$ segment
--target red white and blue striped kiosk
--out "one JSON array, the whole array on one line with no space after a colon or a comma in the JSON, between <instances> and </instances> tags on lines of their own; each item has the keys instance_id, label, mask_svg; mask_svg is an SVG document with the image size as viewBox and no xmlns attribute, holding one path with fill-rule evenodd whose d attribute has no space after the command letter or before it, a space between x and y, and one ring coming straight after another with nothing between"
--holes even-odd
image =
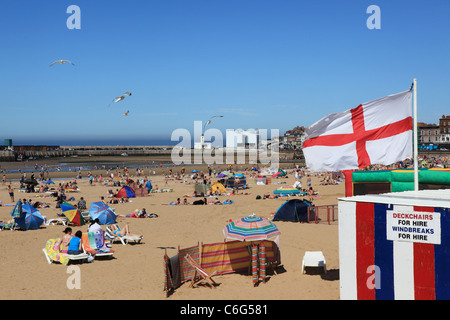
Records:
<instances>
[{"instance_id":1,"label":"red white and blue striped kiosk","mask_svg":"<svg viewBox=\"0 0 450 320\"><path fill-rule=\"evenodd\" d=\"M339 199L339 243L340 277L340 298L344 300L413 300L450 299L450 190L423 190L348 197Z\"/></svg>"}]
</instances>

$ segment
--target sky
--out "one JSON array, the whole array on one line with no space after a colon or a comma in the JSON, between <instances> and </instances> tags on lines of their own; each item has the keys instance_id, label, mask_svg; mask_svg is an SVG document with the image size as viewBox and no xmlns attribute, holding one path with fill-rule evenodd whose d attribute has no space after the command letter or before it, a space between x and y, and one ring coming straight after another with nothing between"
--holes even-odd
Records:
<instances>
[{"instance_id":1,"label":"sky","mask_svg":"<svg viewBox=\"0 0 450 320\"><path fill-rule=\"evenodd\" d=\"M330 113L345 111L362 103L409 89L414 78L418 80L418 121L437 124L442 114L449 114L450 62L450 1L446 0L309 0L40 0L1 1L0 10L0 140L12 138L14 144L52 144L67 145L111 144L148 145L170 140L175 129L183 128L194 134L194 121L205 122L213 116L218 115L207 128L225 129L278 129L281 134L296 126L308 126ZM71 4L80 8L80 29L69 29L66 22L73 15L66 11ZM380 29L369 29L366 22L373 14L366 11L371 4L380 8ZM112 100L127 91L133 94L122 101L110 104ZM76 65L64 64L49 65L60 58L72 61ZM129 109L129 116L122 116Z\"/></svg>"}]
</instances>

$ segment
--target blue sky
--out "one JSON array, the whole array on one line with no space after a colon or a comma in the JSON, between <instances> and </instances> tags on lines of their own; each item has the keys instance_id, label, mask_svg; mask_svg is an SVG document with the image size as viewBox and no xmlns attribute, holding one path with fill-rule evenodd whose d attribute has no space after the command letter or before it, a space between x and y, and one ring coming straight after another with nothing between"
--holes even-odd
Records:
<instances>
[{"instance_id":1,"label":"blue sky","mask_svg":"<svg viewBox=\"0 0 450 320\"><path fill-rule=\"evenodd\" d=\"M421 1L415 0L325 0L319 1L281 0L43 0L2 1L0 8L0 102L1 114L0 139L12 138L15 143L52 144L93 143L110 139L112 143L151 144L160 139L170 140L171 133L179 127L193 132L195 120L207 121L212 115L224 115L209 126L221 130L243 128L279 129L281 133L298 125L308 126L330 113L343 111L365 102L408 89L414 77L418 79L419 122L437 123L442 114L449 114L450 60L450 0ZM368 6L375 4L381 8L381 30L369 30L366 25ZM67 9L72 4L81 8L81 30L70 30L66 27ZM133 95L108 107L111 100L127 91ZM75 65L48 65L58 59L70 59ZM131 110L128 118L121 115L127 110Z\"/></svg>"}]
</instances>

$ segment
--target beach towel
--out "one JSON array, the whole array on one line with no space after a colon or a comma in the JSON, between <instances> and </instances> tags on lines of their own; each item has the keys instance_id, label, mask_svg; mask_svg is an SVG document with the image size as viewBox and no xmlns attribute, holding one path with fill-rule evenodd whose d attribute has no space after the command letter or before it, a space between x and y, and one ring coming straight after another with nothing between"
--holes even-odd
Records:
<instances>
[{"instance_id":1,"label":"beach towel","mask_svg":"<svg viewBox=\"0 0 450 320\"><path fill-rule=\"evenodd\" d=\"M47 242L45 248L46 253L50 259L51 260L57 262L59 262L64 265L67 265L69 261L69 256L66 254L60 252L60 243L61 239L59 238L55 238L57 239L51 239L47 240Z\"/></svg>"},{"instance_id":2,"label":"beach towel","mask_svg":"<svg viewBox=\"0 0 450 320\"><path fill-rule=\"evenodd\" d=\"M105 231L101 230L100 231L84 233L82 236L82 240L84 248L86 252L94 254L105 253L113 253L114 251L107 247L104 240L104 232Z\"/></svg>"},{"instance_id":3,"label":"beach towel","mask_svg":"<svg viewBox=\"0 0 450 320\"><path fill-rule=\"evenodd\" d=\"M101 248L104 247L104 232L102 232L103 230L99 232L94 232L94 238L96 245L97 248Z\"/></svg>"},{"instance_id":4,"label":"beach towel","mask_svg":"<svg viewBox=\"0 0 450 320\"><path fill-rule=\"evenodd\" d=\"M176 288L178 288L181 284L181 275L179 261L178 254L176 254L176 255L170 258L170 270L172 278L173 287Z\"/></svg>"}]
</instances>

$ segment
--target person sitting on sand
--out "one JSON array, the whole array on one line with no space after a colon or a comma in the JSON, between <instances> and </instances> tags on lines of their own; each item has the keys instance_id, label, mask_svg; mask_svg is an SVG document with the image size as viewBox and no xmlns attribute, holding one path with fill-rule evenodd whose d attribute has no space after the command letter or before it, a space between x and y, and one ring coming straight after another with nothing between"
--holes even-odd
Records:
<instances>
[{"instance_id":1,"label":"person sitting on sand","mask_svg":"<svg viewBox=\"0 0 450 320\"><path fill-rule=\"evenodd\" d=\"M81 197L77 204L77 208L80 210L84 210L88 209L86 207L86 202L83 197Z\"/></svg>"},{"instance_id":2,"label":"person sitting on sand","mask_svg":"<svg viewBox=\"0 0 450 320\"><path fill-rule=\"evenodd\" d=\"M145 208L143 208L140 212L139 210L138 217L139 218L148 218L148 213L147 213Z\"/></svg>"},{"instance_id":3,"label":"person sitting on sand","mask_svg":"<svg viewBox=\"0 0 450 320\"><path fill-rule=\"evenodd\" d=\"M142 235L134 234L129 232L129 227L127 223L123 229L120 229L119 225L117 224L112 224L110 228L111 228L112 233L117 236L135 236L140 238L144 238L143 237Z\"/></svg>"},{"instance_id":4,"label":"person sitting on sand","mask_svg":"<svg viewBox=\"0 0 450 320\"><path fill-rule=\"evenodd\" d=\"M219 205L222 204L218 198L216 197L213 203L217 205L218 203Z\"/></svg>"},{"instance_id":5,"label":"person sitting on sand","mask_svg":"<svg viewBox=\"0 0 450 320\"><path fill-rule=\"evenodd\" d=\"M184 198L183 203L183 205L187 205L190 203L187 202L187 198Z\"/></svg>"}]
</instances>

